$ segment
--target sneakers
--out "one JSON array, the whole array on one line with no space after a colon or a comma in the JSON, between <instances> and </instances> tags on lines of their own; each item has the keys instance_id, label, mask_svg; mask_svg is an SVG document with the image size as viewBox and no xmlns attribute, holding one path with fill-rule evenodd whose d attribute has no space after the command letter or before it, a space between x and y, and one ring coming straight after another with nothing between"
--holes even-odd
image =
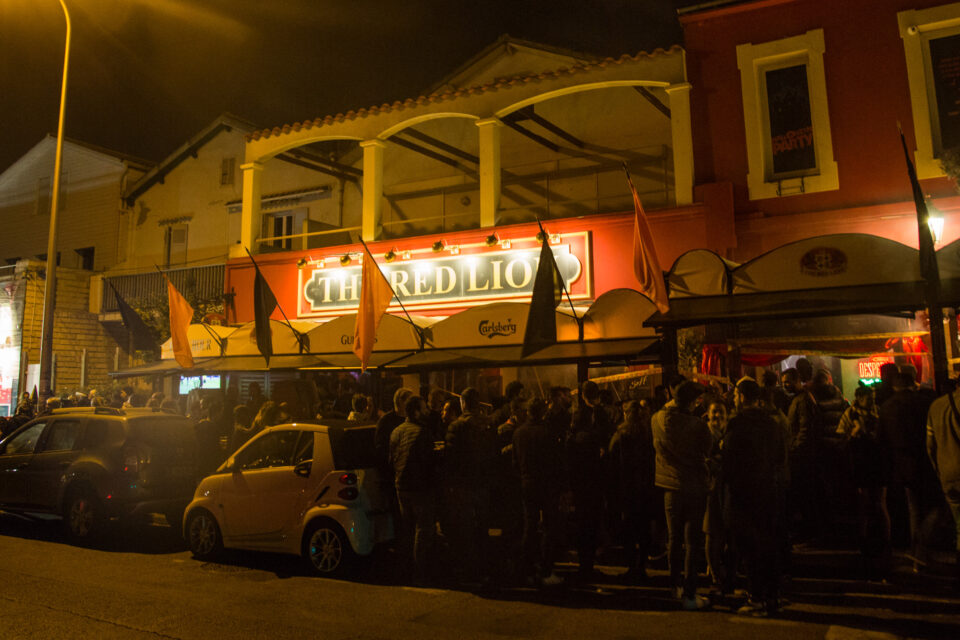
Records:
<instances>
[{"instance_id":1,"label":"sneakers","mask_svg":"<svg viewBox=\"0 0 960 640\"><path fill-rule=\"evenodd\" d=\"M551 573L551 574L541 579L541 585L545 587L551 587L560 585L564 583L563 578L559 577L555 573Z\"/></svg>"},{"instance_id":2,"label":"sneakers","mask_svg":"<svg viewBox=\"0 0 960 640\"><path fill-rule=\"evenodd\" d=\"M767 617L768 614L766 606L762 603L751 600L748 600L747 603L740 607L737 611L737 615L753 617Z\"/></svg>"},{"instance_id":3,"label":"sneakers","mask_svg":"<svg viewBox=\"0 0 960 640\"><path fill-rule=\"evenodd\" d=\"M691 598L682 598L682 609L688 611L696 611L705 609L710 606L710 601L706 597L695 595Z\"/></svg>"}]
</instances>

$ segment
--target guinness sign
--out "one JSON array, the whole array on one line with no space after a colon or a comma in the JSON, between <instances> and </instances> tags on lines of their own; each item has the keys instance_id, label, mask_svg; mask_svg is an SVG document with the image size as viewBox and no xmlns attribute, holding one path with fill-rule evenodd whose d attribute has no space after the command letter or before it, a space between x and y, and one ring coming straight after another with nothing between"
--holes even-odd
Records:
<instances>
[{"instance_id":1,"label":"guinness sign","mask_svg":"<svg viewBox=\"0 0 960 640\"><path fill-rule=\"evenodd\" d=\"M419 309L451 307L529 297L532 293L541 247L535 247L410 260L378 265L390 283L395 294L406 307ZM299 317L337 314L356 310L359 301L362 266L341 267L301 270ZM559 271L570 289L580 282L579 292L570 291L573 298L590 296L587 268L590 264L574 255L570 244L552 245ZM510 327L493 326L479 328L481 334L508 332ZM570 239L581 246L586 254L586 234L578 234Z\"/></svg>"}]
</instances>

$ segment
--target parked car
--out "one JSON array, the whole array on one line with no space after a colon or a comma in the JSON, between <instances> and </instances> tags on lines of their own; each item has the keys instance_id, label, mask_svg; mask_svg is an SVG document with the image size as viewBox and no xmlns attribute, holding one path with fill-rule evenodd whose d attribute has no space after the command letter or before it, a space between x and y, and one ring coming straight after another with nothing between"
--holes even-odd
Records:
<instances>
[{"instance_id":1,"label":"parked car","mask_svg":"<svg viewBox=\"0 0 960 640\"><path fill-rule=\"evenodd\" d=\"M370 554L376 545L393 538L393 525L376 467L373 426L347 427L294 423L271 427L256 435L227 460L214 474L202 480L185 514L183 527L184 535L194 556L201 559L213 557L224 548L280 552L302 556L311 570L321 575L336 575L347 571L355 557Z\"/></svg>"},{"instance_id":2,"label":"parked car","mask_svg":"<svg viewBox=\"0 0 960 640\"><path fill-rule=\"evenodd\" d=\"M96 534L109 519L151 513L163 513L172 524L179 523L198 479L195 438L191 423L184 417L142 409L77 408L57 410L23 425L0 443L0 509L13 512L61 515L68 534L75 539L84 539Z\"/></svg>"}]
</instances>

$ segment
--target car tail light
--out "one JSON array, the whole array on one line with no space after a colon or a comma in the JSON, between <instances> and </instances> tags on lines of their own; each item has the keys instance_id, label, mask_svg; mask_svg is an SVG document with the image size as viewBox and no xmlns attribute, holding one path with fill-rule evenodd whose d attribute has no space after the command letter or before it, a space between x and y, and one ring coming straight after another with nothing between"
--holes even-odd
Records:
<instances>
[{"instance_id":1,"label":"car tail light","mask_svg":"<svg viewBox=\"0 0 960 640\"><path fill-rule=\"evenodd\" d=\"M137 473L139 470L141 462L140 456L137 450L133 448L128 448L124 450L123 455L122 467L124 472L133 473Z\"/></svg>"},{"instance_id":2,"label":"car tail light","mask_svg":"<svg viewBox=\"0 0 960 640\"><path fill-rule=\"evenodd\" d=\"M345 473L340 476L339 481L342 485L352 486L357 484L358 480L357 475L353 473Z\"/></svg>"},{"instance_id":3,"label":"car tail light","mask_svg":"<svg viewBox=\"0 0 960 640\"><path fill-rule=\"evenodd\" d=\"M342 489L338 493L339 497L344 500L354 500L358 497L359 493L357 488L353 487L347 487Z\"/></svg>"}]
</instances>

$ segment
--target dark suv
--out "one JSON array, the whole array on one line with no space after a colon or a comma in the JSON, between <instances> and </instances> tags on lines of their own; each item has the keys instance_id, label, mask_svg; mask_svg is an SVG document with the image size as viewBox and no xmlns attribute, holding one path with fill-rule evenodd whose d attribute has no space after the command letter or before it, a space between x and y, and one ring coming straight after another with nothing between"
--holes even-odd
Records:
<instances>
[{"instance_id":1,"label":"dark suv","mask_svg":"<svg viewBox=\"0 0 960 640\"><path fill-rule=\"evenodd\" d=\"M184 417L138 409L125 410L93 408L57 410L23 425L0 443L0 509L12 512L57 514L63 517L68 534L77 539L86 538L97 532L108 519L151 513L163 513L174 526L179 524L184 509L191 499L198 479L195 435L190 422Z\"/></svg>"}]
</instances>

